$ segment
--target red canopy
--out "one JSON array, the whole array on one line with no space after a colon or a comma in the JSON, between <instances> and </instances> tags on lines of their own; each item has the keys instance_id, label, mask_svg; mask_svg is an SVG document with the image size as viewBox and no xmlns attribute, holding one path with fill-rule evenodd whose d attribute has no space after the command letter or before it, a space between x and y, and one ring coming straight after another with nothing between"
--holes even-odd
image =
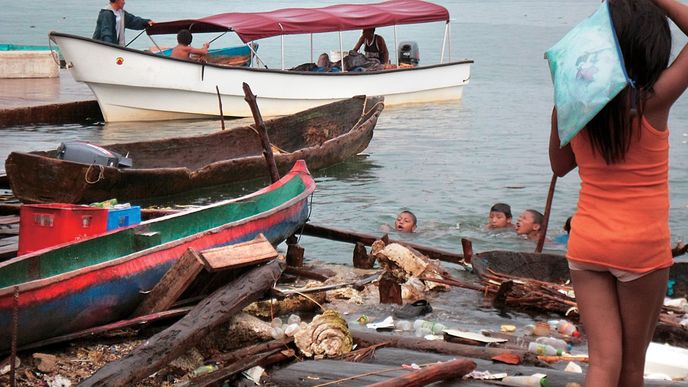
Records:
<instances>
[{"instance_id":1,"label":"red canopy","mask_svg":"<svg viewBox=\"0 0 688 387\"><path fill-rule=\"evenodd\" d=\"M224 13L193 20L189 19L157 23L147 29L148 35L163 34L173 34L182 29L188 29L193 33L233 31L245 42L281 35L330 32L361 29L394 25L422 23L438 21L449 22L449 13L445 7L419 0L393 0L380 3L368 4L346 4L317 8L289 8L267 12L249 13Z\"/></svg>"}]
</instances>

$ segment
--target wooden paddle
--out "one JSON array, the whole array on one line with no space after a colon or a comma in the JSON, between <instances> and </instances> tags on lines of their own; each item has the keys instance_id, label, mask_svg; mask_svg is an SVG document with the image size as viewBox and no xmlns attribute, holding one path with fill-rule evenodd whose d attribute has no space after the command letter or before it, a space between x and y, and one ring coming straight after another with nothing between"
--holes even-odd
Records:
<instances>
[{"instance_id":1,"label":"wooden paddle","mask_svg":"<svg viewBox=\"0 0 688 387\"><path fill-rule=\"evenodd\" d=\"M535 252L540 253L542 252L545 240L551 208L557 178L556 174L553 174L550 184L544 212L543 221L541 228L541 232L536 247Z\"/></svg>"}]
</instances>

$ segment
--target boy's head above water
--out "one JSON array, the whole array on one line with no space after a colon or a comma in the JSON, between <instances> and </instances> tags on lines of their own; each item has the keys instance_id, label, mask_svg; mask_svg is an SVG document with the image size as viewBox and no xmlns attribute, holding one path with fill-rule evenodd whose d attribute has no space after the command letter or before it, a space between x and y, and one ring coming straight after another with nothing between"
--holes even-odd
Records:
<instances>
[{"instance_id":1,"label":"boy's head above water","mask_svg":"<svg viewBox=\"0 0 688 387\"><path fill-rule=\"evenodd\" d=\"M415 215L410 211L401 211L397 217L395 223L395 230L399 232L414 232L416 228L417 223L417 219Z\"/></svg>"},{"instance_id":2,"label":"boy's head above water","mask_svg":"<svg viewBox=\"0 0 688 387\"><path fill-rule=\"evenodd\" d=\"M496 203L491 207L488 219L487 227L491 229L503 228L508 227L512 227L512 219L511 208L508 204L502 203Z\"/></svg>"},{"instance_id":3,"label":"boy's head above water","mask_svg":"<svg viewBox=\"0 0 688 387\"><path fill-rule=\"evenodd\" d=\"M515 228L517 234L522 235L526 235L530 239L538 239L540 233L542 228L542 224L544 220L544 216L539 212L535 210L531 209L527 209L521 213L517 220Z\"/></svg>"}]
</instances>

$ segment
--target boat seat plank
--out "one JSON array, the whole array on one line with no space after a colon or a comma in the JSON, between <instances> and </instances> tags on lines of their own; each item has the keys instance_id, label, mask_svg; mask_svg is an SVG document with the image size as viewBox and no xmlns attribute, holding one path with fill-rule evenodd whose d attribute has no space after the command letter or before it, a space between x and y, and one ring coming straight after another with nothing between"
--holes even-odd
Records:
<instances>
[{"instance_id":1,"label":"boat seat plank","mask_svg":"<svg viewBox=\"0 0 688 387\"><path fill-rule=\"evenodd\" d=\"M15 224L19 224L20 219L19 216L11 215L8 215L4 216L0 216L0 227L5 226L10 226Z\"/></svg>"},{"instance_id":2,"label":"boat seat plank","mask_svg":"<svg viewBox=\"0 0 688 387\"><path fill-rule=\"evenodd\" d=\"M213 272L243 267L250 265L255 265L269 261L277 257L278 253L264 235L261 234L253 240L232 245L215 248L202 251L199 255L207 270Z\"/></svg>"}]
</instances>

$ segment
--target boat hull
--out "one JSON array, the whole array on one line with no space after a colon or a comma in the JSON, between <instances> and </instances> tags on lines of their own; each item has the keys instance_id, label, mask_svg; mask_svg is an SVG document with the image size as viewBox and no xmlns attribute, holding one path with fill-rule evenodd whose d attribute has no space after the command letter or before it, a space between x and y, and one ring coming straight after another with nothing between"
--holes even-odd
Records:
<instances>
[{"instance_id":1,"label":"boat hull","mask_svg":"<svg viewBox=\"0 0 688 387\"><path fill-rule=\"evenodd\" d=\"M469 81L471 60L419 67L369 72L315 73L239 67L230 67L184 61L117 46L81 37L53 32L50 36L59 46L75 79L86 83L95 94L106 121L140 121L219 117L218 90L221 96L223 115L250 118L251 112L244 99L242 84L247 83L259 98L261 113L266 116L285 115L357 95L383 95L387 105L461 99L464 85Z\"/></svg>"},{"instance_id":2,"label":"boat hull","mask_svg":"<svg viewBox=\"0 0 688 387\"><path fill-rule=\"evenodd\" d=\"M13 310L18 311L17 340L19 346L129 317L145 294L152 289L171 266L189 247L199 251L206 249L251 240L261 233L274 244L281 242L305 222L309 214L308 198L316 187L303 162L299 162L291 172L277 183L246 197L218 203L199 209L160 218L91 238L24 255L0 264L0 351L8 351L11 339ZM118 256L123 250L129 253Z\"/></svg>"},{"instance_id":3,"label":"boat hull","mask_svg":"<svg viewBox=\"0 0 688 387\"><path fill-rule=\"evenodd\" d=\"M5 166L14 195L25 203L89 203L115 198L122 201L165 196L205 187L259 178L268 176L261 141L251 126L242 126L205 135L117 144L103 145L105 149L130 157L134 164L132 168L120 168L79 163L55 158L55 151L26 153L14 152L8 156ZM382 97L356 97L265 122L272 146L281 149L273 155L279 170L285 174L298 159L304 159L312 170L337 164L364 150L370 142L377 119L384 106Z\"/></svg>"}]
</instances>

